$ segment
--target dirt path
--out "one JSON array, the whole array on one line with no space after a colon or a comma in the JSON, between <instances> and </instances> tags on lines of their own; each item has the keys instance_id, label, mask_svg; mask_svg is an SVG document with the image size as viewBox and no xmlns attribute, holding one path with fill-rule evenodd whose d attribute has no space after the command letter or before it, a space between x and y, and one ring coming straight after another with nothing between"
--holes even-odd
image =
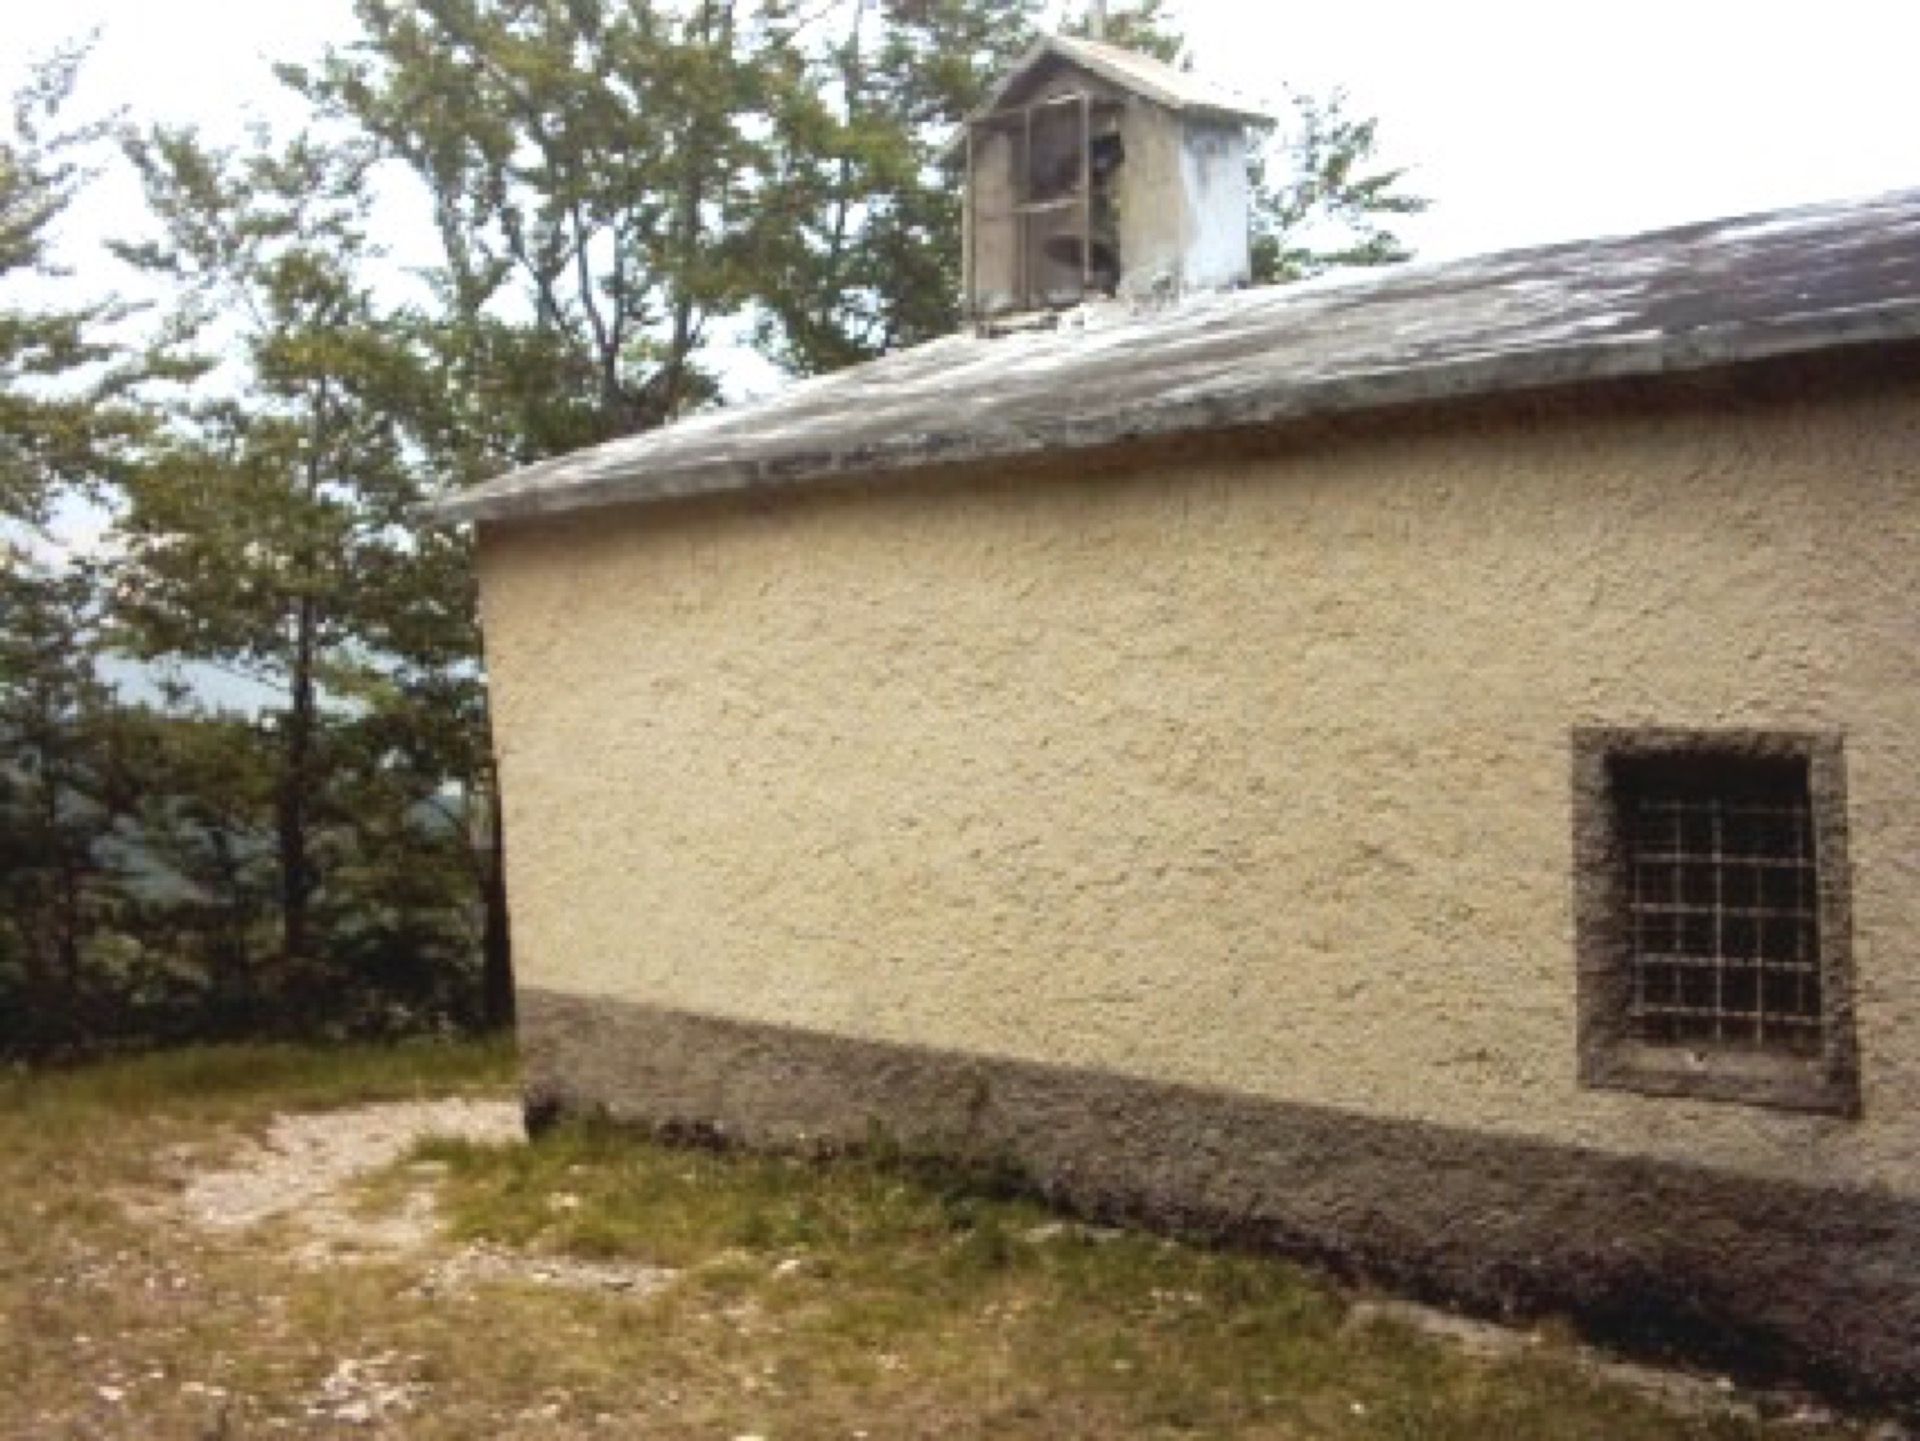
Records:
<instances>
[{"instance_id":1,"label":"dirt path","mask_svg":"<svg viewBox=\"0 0 1920 1441\"><path fill-rule=\"evenodd\" d=\"M444 1236L436 1198L444 1165L418 1161L402 1167L398 1191L383 1188L376 1208L363 1182L400 1164L422 1140L447 1137L489 1146L522 1146L527 1139L517 1102L450 1099L370 1105L318 1113L281 1114L272 1121L264 1138L221 1151L217 1169L203 1169L202 1151L176 1152L170 1168L182 1185L172 1215L197 1230L238 1240L260 1232L290 1242L294 1263L309 1270L377 1262L417 1267L414 1295L457 1295L487 1284L523 1284L617 1293L639 1299L654 1295L674 1280L677 1272L645 1265L585 1262L476 1243L454 1244ZM398 1424L422 1405L432 1387L410 1375L411 1358L388 1352L341 1359L304 1403L306 1419L329 1427Z\"/></svg>"},{"instance_id":2,"label":"dirt path","mask_svg":"<svg viewBox=\"0 0 1920 1441\"><path fill-rule=\"evenodd\" d=\"M397 1202L370 1211L360 1183L398 1164L423 1140L446 1137L491 1146L523 1145L526 1137L518 1103L453 1099L379 1104L319 1113L284 1114L274 1119L263 1141L245 1143L215 1170L195 1171L187 1157L179 1206L183 1219L206 1232L238 1233L277 1222L293 1235L295 1261L307 1267L322 1267L364 1261L417 1260L423 1264L422 1289L444 1292L478 1282L505 1281L644 1294L657 1292L675 1273L651 1266L591 1263L533 1255L478 1243L451 1247L442 1235L435 1190L444 1168L429 1161L405 1166Z\"/></svg>"},{"instance_id":3,"label":"dirt path","mask_svg":"<svg viewBox=\"0 0 1920 1441\"><path fill-rule=\"evenodd\" d=\"M398 1161L425 1138L445 1137L489 1145L521 1144L525 1139L519 1105L510 1101L455 1100L384 1103L340 1111L276 1116L263 1143L250 1143L221 1170L190 1175L181 1202L190 1221L215 1231L241 1229L298 1212L311 1219L316 1209L338 1209L351 1183Z\"/></svg>"}]
</instances>

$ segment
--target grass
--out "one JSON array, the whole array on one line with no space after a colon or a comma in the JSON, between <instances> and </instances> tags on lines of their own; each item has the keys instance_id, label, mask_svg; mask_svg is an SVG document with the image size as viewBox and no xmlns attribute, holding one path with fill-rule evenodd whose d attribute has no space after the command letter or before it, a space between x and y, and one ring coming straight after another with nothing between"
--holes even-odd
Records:
<instances>
[{"instance_id":1,"label":"grass","mask_svg":"<svg viewBox=\"0 0 1920 1441\"><path fill-rule=\"evenodd\" d=\"M679 1278L656 1295L563 1291L511 1279L447 1293L420 1288L421 1258L304 1272L286 1258L281 1232L198 1235L178 1220L130 1213L122 1199L159 1188L169 1148L216 1146L283 1111L397 1097L506 1093L513 1060L501 1047L421 1046L381 1050L244 1049L188 1052L0 1082L0 1437L338 1435L339 1421L310 1409L343 1359L410 1392L410 1409L363 1433L414 1436L959 1437L1568 1438L1838 1437L1850 1431L1673 1412L1593 1375L1555 1338L1494 1363L1391 1323L1355 1324L1350 1295L1285 1262L1072 1225L1020 1198L972 1191L941 1170L881 1158L821 1164L666 1147L593 1127L565 1129L523 1149L431 1142L423 1148L452 1238L520 1251L673 1267ZM372 1203L401 1185L398 1172L366 1188Z\"/></svg>"},{"instance_id":2,"label":"grass","mask_svg":"<svg viewBox=\"0 0 1920 1441\"><path fill-rule=\"evenodd\" d=\"M67 1069L0 1071L0 1110L9 1120L62 1115L85 1117L95 1129L116 1119L136 1122L259 1119L280 1112L422 1096L509 1092L517 1073L515 1055L509 1041L478 1042L417 1041L387 1046L232 1045L161 1052Z\"/></svg>"}]
</instances>

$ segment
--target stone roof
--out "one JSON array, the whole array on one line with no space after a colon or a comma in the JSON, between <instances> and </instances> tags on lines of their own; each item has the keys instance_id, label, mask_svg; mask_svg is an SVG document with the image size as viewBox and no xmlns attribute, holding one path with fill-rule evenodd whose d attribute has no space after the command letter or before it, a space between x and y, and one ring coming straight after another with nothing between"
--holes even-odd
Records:
<instances>
[{"instance_id":1,"label":"stone roof","mask_svg":"<svg viewBox=\"0 0 1920 1441\"><path fill-rule=\"evenodd\" d=\"M1143 54L1112 44L1049 34L1039 39L968 117L969 121L979 120L999 109L1038 65L1053 57L1077 66L1177 113L1212 115L1266 127L1275 123L1271 114L1231 90Z\"/></svg>"},{"instance_id":2,"label":"stone roof","mask_svg":"<svg viewBox=\"0 0 1920 1441\"><path fill-rule=\"evenodd\" d=\"M1596 380L1695 370L1851 345L1920 338L1920 190L1669 229L1190 299L1167 309L1137 311L1112 302L1063 315L1057 328L989 338L970 334L947 338L793 386L768 399L699 415L670 426L530 466L445 499L435 509L442 520L503 519L1105 446L1125 441Z\"/></svg>"}]
</instances>

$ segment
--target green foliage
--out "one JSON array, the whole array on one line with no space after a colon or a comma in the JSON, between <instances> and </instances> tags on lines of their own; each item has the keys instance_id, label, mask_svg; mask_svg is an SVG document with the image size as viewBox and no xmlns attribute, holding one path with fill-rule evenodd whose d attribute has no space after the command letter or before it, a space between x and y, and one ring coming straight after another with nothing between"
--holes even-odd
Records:
<instances>
[{"instance_id":1,"label":"green foliage","mask_svg":"<svg viewBox=\"0 0 1920 1441\"><path fill-rule=\"evenodd\" d=\"M411 422L436 415L416 322L383 312L368 290L366 150L302 139L238 156L205 148L192 134L161 129L128 142L163 238L119 249L124 258L180 287L179 338L224 349L229 393L185 396L130 478L111 571L121 641L141 657L199 663L241 676L276 698L244 725L208 719L171 736L173 773L193 784L167 793L151 834L200 899L206 968L217 1012L264 1025L275 1012L364 1032L461 1012L474 987L476 887L465 813L447 810L445 790L479 773L485 746L466 546L456 537L418 529L413 514L425 495ZM279 922L274 945L263 949L257 921L263 909Z\"/></svg>"},{"instance_id":2,"label":"green foliage","mask_svg":"<svg viewBox=\"0 0 1920 1441\"><path fill-rule=\"evenodd\" d=\"M60 492L97 481L119 447L138 427L139 417L118 402L131 378L116 347L103 336L104 328L125 313L110 297L64 307L46 300L49 284L66 273L53 259L58 224L91 174L89 160L109 133L108 122L68 127L62 119L86 52L85 45L71 45L36 66L7 111L8 127L0 136L0 520L31 525L43 524Z\"/></svg>"},{"instance_id":3,"label":"green foliage","mask_svg":"<svg viewBox=\"0 0 1920 1441\"><path fill-rule=\"evenodd\" d=\"M55 1043L81 1023L86 979L82 948L111 901L101 843L129 802L109 693L95 672L93 594L83 575L37 565L15 546L0 554L0 756L0 1047L28 1037Z\"/></svg>"},{"instance_id":4,"label":"green foliage","mask_svg":"<svg viewBox=\"0 0 1920 1441\"><path fill-rule=\"evenodd\" d=\"M97 599L87 574L46 553L41 529L62 497L99 480L134 427L127 413L114 405L116 351L98 332L119 313L109 300L65 308L48 302L57 225L87 178L86 158L102 138L102 126L66 127L62 118L86 48L74 45L38 65L12 103L0 141L0 1048L19 1043L57 1044L85 1025L87 938L113 908L114 894L101 845L126 803L112 695L97 674Z\"/></svg>"},{"instance_id":5,"label":"green foliage","mask_svg":"<svg viewBox=\"0 0 1920 1441\"><path fill-rule=\"evenodd\" d=\"M1344 95L1337 91L1327 98L1296 97L1293 127L1286 136L1254 161L1254 271L1257 284L1275 284L1308 278L1334 268L1375 266L1408 260L1412 253L1390 229L1393 219L1423 212L1431 202L1403 190L1404 171L1376 169L1377 121L1349 117Z\"/></svg>"},{"instance_id":6,"label":"green foliage","mask_svg":"<svg viewBox=\"0 0 1920 1441\"><path fill-rule=\"evenodd\" d=\"M1169 14L1167 0L1139 0L1135 5L1112 8L1105 25L1104 43L1145 54L1169 64L1176 63L1184 44L1177 23ZM1063 27L1064 33L1084 38L1091 38L1091 23L1089 14L1083 13L1068 20Z\"/></svg>"},{"instance_id":7,"label":"green foliage","mask_svg":"<svg viewBox=\"0 0 1920 1441\"><path fill-rule=\"evenodd\" d=\"M276 895L272 825L273 759L269 736L249 720L234 716L145 714L135 777L140 801L124 840L127 859L134 868L121 933L140 959L140 980L122 974L118 1026L98 1025L102 1035L120 1034L178 1041L198 1036L249 1035L266 1020L273 992L261 960L274 946Z\"/></svg>"},{"instance_id":8,"label":"green foliage","mask_svg":"<svg viewBox=\"0 0 1920 1441\"><path fill-rule=\"evenodd\" d=\"M930 5L884 1L830 7L844 30L807 48L802 34L791 39L796 76L777 115L781 225L766 237L755 294L761 348L787 368L805 374L827 371L951 332L958 325L960 202L956 174L939 159L938 147L1033 38L1040 5L1034 0L938 0Z\"/></svg>"},{"instance_id":9,"label":"green foliage","mask_svg":"<svg viewBox=\"0 0 1920 1441\"><path fill-rule=\"evenodd\" d=\"M330 114L348 119L413 168L429 191L446 262L438 278L442 304L476 393L499 388L511 394L516 428L483 427L497 460L522 460L659 424L713 397L715 384L695 359L715 320L737 309L748 288L748 265L775 214L766 206L767 148L755 135L769 114L769 33L729 0L679 7L584 0L558 5L532 0L358 0L362 39L311 73L287 68L284 77Z\"/></svg>"}]
</instances>

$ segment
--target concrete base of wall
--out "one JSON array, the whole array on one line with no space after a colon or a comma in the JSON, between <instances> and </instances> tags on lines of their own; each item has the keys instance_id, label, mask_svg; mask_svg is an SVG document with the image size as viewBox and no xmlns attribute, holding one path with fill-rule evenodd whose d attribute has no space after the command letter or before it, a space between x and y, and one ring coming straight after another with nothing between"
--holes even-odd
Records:
<instances>
[{"instance_id":1,"label":"concrete base of wall","mask_svg":"<svg viewBox=\"0 0 1920 1441\"><path fill-rule=\"evenodd\" d=\"M520 1018L530 1123L581 1113L761 1146L843 1148L875 1137L1020 1167L1047 1196L1090 1215L1184 1228L1302 1255L1418 1293L1504 1314L1566 1308L1618 1343L1678 1351L1755 1376L1800 1378L1860 1399L1920 1404L1920 1205L1883 1194L1772 1182L1431 1125L1405 1123L1115 1075L893 1045L667 1011L637 1004L523 989Z\"/></svg>"}]
</instances>

